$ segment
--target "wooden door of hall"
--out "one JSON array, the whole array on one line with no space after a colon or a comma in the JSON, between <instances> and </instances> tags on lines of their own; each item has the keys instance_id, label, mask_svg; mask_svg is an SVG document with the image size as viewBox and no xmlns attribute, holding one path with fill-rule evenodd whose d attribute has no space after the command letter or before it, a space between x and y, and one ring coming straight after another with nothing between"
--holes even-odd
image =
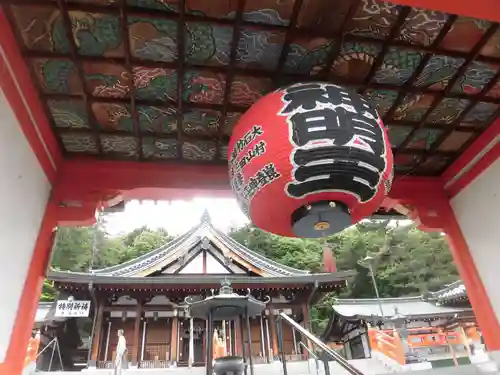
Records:
<instances>
[{"instance_id":1,"label":"wooden door of hall","mask_svg":"<svg viewBox=\"0 0 500 375\"><path fill-rule=\"evenodd\" d=\"M193 319L193 336L194 366L205 366L206 325L206 321L199 319ZM179 362L184 365L188 365L189 361L190 330L190 319L186 318L181 322L180 337L180 346L179 351L180 357Z\"/></svg>"},{"instance_id":2,"label":"wooden door of hall","mask_svg":"<svg viewBox=\"0 0 500 375\"><path fill-rule=\"evenodd\" d=\"M146 332L144 336L144 347L141 362L143 362L145 366L150 367L157 367L161 368L166 367L168 362L170 361L171 337L172 320L167 318L162 318L154 319L148 318L146 325Z\"/></svg>"}]
</instances>

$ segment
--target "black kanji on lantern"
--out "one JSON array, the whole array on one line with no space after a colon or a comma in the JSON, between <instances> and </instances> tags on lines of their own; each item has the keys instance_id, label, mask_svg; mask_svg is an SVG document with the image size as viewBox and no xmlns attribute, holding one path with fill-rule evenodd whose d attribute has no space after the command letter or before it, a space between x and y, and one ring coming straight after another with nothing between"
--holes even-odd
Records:
<instances>
[{"instance_id":1,"label":"black kanji on lantern","mask_svg":"<svg viewBox=\"0 0 500 375\"><path fill-rule=\"evenodd\" d=\"M251 129L244 134L241 138L237 140L235 145L231 153L230 162L232 162L239 154L242 151L254 140L259 136L263 135L263 131L262 127L258 125L254 125Z\"/></svg>"},{"instance_id":2,"label":"black kanji on lantern","mask_svg":"<svg viewBox=\"0 0 500 375\"><path fill-rule=\"evenodd\" d=\"M286 93L283 98L283 100L288 103L281 112L282 115L294 113L298 111L305 111L317 108L319 104L324 104L326 105L330 103L329 97L325 95L325 91L324 84L316 83L310 83L308 84L301 84L290 87L286 89Z\"/></svg>"},{"instance_id":3,"label":"black kanji on lantern","mask_svg":"<svg viewBox=\"0 0 500 375\"><path fill-rule=\"evenodd\" d=\"M255 195L263 188L277 179L281 177L281 175L273 163L268 163L253 175L249 177L247 181L245 182L240 172L235 173L231 182L233 189L236 193L242 209L246 214L248 211L249 203ZM239 176L242 179L237 182Z\"/></svg>"},{"instance_id":4,"label":"black kanji on lantern","mask_svg":"<svg viewBox=\"0 0 500 375\"><path fill-rule=\"evenodd\" d=\"M249 201L253 196L265 186L277 179L281 176L273 163L269 163L262 168L254 175L249 178L243 190L243 195L244 199Z\"/></svg>"},{"instance_id":5,"label":"black kanji on lantern","mask_svg":"<svg viewBox=\"0 0 500 375\"><path fill-rule=\"evenodd\" d=\"M257 143L244 154L235 164L236 171L237 170L241 170L255 158L262 155L266 152L266 144L264 141L260 141Z\"/></svg>"},{"instance_id":6,"label":"black kanji on lantern","mask_svg":"<svg viewBox=\"0 0 500 375\"><path fill-rule=\"evenodd\" d=\"M286 89L282 99L285 104L279 115L286 116L290 131L290 138L295 147L292 156L294 167L292 175L294 180L287 185L287 191L290 196L298 198L314 192L337 190L348 191L357 195L362 202L370 200L376 193L382 174L386 167L386 159L384 131L376 111L359 95L332 84L312 83L296 85Z\"/></svg>"}]
</instances>

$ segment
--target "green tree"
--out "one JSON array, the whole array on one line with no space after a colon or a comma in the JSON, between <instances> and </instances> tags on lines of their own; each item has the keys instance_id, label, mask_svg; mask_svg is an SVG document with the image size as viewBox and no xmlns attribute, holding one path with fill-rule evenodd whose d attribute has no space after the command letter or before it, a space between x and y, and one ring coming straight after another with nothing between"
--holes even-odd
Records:
<instances>
[{"instance_id":1,"label":"green tree","mask_svg":"<svg viewBox=\"0 0 500 375\"><path fill-rule=\"evenodd\" d=\"M92 227L60 227L57 233L51 264L51 267L59 270L80 271L88 271L91 265L93 269L98 269L116 265L130 260L162 246L172 240L172 239L164 229L153 230L146 227L139 228L129 233L114 237L109 235L100 228Z\"/></svg>"},{"instance_id":2,"label":"green tree","mask_svg":"<svg viewBox=\"0 0 500 375\"><path fill-rule=\"evenodd\" d=\"M51 264L54 267L62 270L79 271L84 271L88 270L92 252L92 246L94 235L94 231L92 227L60 227L57 231L52 255Z\"/></svg>"},{"instance_id":3,"label":"green tree","mask_svg":"<svg viewBox=\"0 0 500 375\"><path fill-rule=\"evenodd\" d=\"M124 244L121 237L106 237L105 240L97 244L93 261L93 269L99 269L116 265L124 262L130 259L129 252L129 247Z\"/></svg>"},{"instance_id":4,"label":"green tree","mask_svg":"<svg viewBox=\"0 0 500 375\"><path fill-rule=\"evenodd\" d=\"M40 301L45 302L50 302L54 301L57 293L51 282L48 280L44 280L42 291L42 295L41 296Z\"/></svg>"},{"instance_id":5,"label":"green tree","mask_svg":"<svg viewBox=\"0 0 500 375\"><path fill-rule=\"evenodd\" d=\"M411 225L397 226L391 221L366 221L333 236L320 239L301 239L280 237L254 227L250 225L230 231L230 236L240 243L274 260L286 265L315 272L323 271L322 258L323 248L328 247L334 251L338 270L358 270L358 275L342 295L352 298L362 298L373 297L374 293L372 282L366 269L358 264L369 254L379 259L375 267L377 281L382 297L389 297L419 294L442 287L459 277L446 241L442 234L422 232Z\"/></svg>"},{"instance_id":6,"label":"green tree","mask_svg":"<svg viewBox=\"0 0 500 375\"><path fill-rule=\"evenodd\" d=\"M135 237L131 246L129 246L129 252L128 256L132 258L132 259L140 256L158 248L159 248L167 243L173 239L168 235L168 233L162 230L156 230L144 229L140 234Z\"/></svg>"},{"instance_id":7,"label":"green tree","mask_svg":"<svg viewBox=\"0 0 500 375\"><path fill-rule=\"evenodd\" d=\"M353 298L373 298L375 294L372 279L363 260L368 254L375 258L374 270L381 297L397 297L409 295L416 295L441 288L447 284L458 279L458 273L443 234L422 232L411 225L400 226L388 221L365 221L333 236L320 239L295 239L280 237L248 225L231 231L230 236L242 244L274 260L286 265L315 272L323 272L322 255L324 247L332 249L336 258L336 262L338 270L357 270L356 276L339 296L328 294L311 309L311 319L314 330L319 333L324 329L331 311L331 307L336 297Z\"/></svg>"}]
</instances>

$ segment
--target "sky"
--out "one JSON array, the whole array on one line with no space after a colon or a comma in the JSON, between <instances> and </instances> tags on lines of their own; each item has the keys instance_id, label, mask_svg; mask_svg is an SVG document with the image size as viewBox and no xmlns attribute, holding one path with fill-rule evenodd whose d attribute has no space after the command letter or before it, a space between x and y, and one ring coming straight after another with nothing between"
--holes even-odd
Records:
<instances>
[{"instance_id":1,"label":"sky","mask_svg":"<svg viewBox=\"0 0 500 375\"><path fill-rule=\"evenodd\" d=\"M131 201L126 204L124 212L112 214L106 217L106 230L111 235L129 232L144 225L152 229L165 228L170 235L178 235L187 231L196 225L199 221L204 211L207 210L215 227L225 232L232 228L240 227L249 222L238 206L235 199L225 198L197 198L187 201L161 201L157 202L151 201Z\"/></svg>"},{"instance_id":2,"label":"sky","mask_svg":"<svg viewBox=\"0 0 500 375\"><path fill-rule=\"evenodd\" d=\"M174 236L182 234L189 230L199 223L204 211L207 210L215 227L220 230L227 233L232 228L238 228L250 222L240 209L235 199L227 198L196 198L191 200L163 201L131 201L126 203L124 212L116 213L106 216L106 224L105 229L110 235L115 236L123 233L127 233L137 228L144 226L153 229L162 228L166 229L169 234ZM409 220L400 220L398 224L402 226L409 225L413 222Z\"/></svg>"}]
</instances>

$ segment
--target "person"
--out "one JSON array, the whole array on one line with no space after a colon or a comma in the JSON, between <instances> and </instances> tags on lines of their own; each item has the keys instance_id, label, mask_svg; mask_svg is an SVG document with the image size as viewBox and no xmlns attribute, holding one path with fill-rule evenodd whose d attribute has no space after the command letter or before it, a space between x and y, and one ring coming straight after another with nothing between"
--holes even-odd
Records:
<instances>
[{"instance_id":1,"label":"person","mask_svg":"<svg viewBox=\"0 0 500 375\"><path fill-rule=\"evenodd\" d=\"M226 355L225 350L226 352L225 344L223 338L220 337L218 332L216 331L218 330L214 330L213 341L213 360L222 357Z\"/></svg>"},{"instance_id":2,"label":"person","mask_svg":"<svg viewBox=\"0 0 500 375\"><path fill-rule=\"evenodd\" d=\"M28 346L27 353L24 364L23 375L33 375L36 371L36 366L37 356L41 338L40 330L37 330L34 335L32 331L32 336L29 340Z\"/></svg>"},{"instance_id":3,"label":"person","mask_svg":"<svg viewBox=\"0 0 500 375\"><path fill-rule=\"evenodd\" d=\"M116 349L115 367L114 371L114 375L121 375L124 367L124 363L126 360L127 349L126 346L126 340L124 336L124 332L121 328L118 331L118 341Z\"/></svg>"}]
</instances>

